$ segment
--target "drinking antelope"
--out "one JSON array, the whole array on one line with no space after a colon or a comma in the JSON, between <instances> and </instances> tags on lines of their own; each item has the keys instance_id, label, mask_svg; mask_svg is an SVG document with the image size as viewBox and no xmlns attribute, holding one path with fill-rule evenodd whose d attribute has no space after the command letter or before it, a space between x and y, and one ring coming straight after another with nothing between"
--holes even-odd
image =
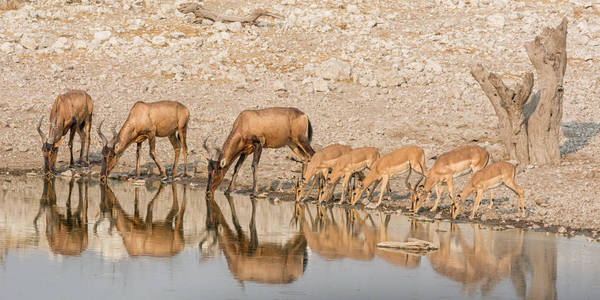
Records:
<instances>
[{"instance_id":1,"label":"drinking antelope","mask_svg":"<svg viewBox=\"0 0 600 300\"><path fill-rule=\"evenodd\" d=\"M381 185L382 183L380 196L378 202L373 205L369 205L370 209L380 206L385 190L390 194L388 187L390 177L396 174L400 174L408 171L409 173L406 179L406 184L411 194L411 200L416 194L416 189L423 177L416 183L414 189L410 184L408 180L412 169L424 176L427 171L425 165L424 152L419 146L407 146L394 151L383 156L376 160L365 178L353 192L352 196L351 205L354 205L361 197L364 191L373 185L373 191L381 181Z\"/></svg>"},{"instance_id":2,"label":"drinking antelope","mask_svg":"<svg viewBox=\"0 0 600 300\"><path fill-rule=\"evenodd\" d=\"M451 207L452 218L455 218L459 209L459 205L456 201L453 194L453 178L467 174L471 171L474 173L485 167L489 159L489 154L484 148L477 146L462 146L443 154L438 157L433 166L427 174L424 184L418 187L417 196L412 204L414 213L417 212L424 201L428 199L431 193L431 189L438 184L440 184L436 191L437 195L437 199L430 211L436 211L443 192L443 182L447 184L449 194L453 203Z\"/></svg>"},{"instance_id":3,"label":"drinking antelope","mask_svg":"<svg viewBox=\"0 0 600 300\"><path fill-rule=\"evenodd\" d=\"M166 177L165 170L156 159L155 146L156 137L168 137L173 147L175 154L172 173L173 179L177 173L178 161L181 147L183 147L184 165L184 176L187 176L187 141L186 136L188 127L189 115L189 111L183 104L173 101L162 101L150 103L140 102L135 103L131 109L127 119L117 135L115 128L113 126L113 136L110 141L103 135L101 129L103 120L97 128L98 134L103 141L102 158L101 178L106 179L125 150L134 142L137 144L137 148L136 155L137 159L136 166L136 177L140 177L140 153L142 144L147 138L149 145L149 154L156 164L160 171L161 176Z\"/></svg>"},{"instance_id":4,"label":"drinking antelope","mask_svg":"<svg viewBox=\"0 0 600 300\"><path fill-rule=\"evenodd\" d=\"M326 179L331 168L333 168L337 159L344 154L352 150L350 146L336 144L332 144L315 153L310 160L302 175L301 184L298 184L296 192L296 203L303 197L305 190L305 185L313 178L313 183L310 190L314 189L314 184L318 182L318 194L320 194Z\"/></svg>"},{"instance_id":5,"label":"drinking antelope","mask_svg":"<svg viewBox=\"0 0 600 300\"><path fill-rule=\"evenodd\" d=\"M516 170L515 166L507 162L496 162L480 170L473 175L462 192L457 197L461 202L468 198L473 193L477 193L474 200L473 209L469 219L473 219L482 199L484 192L489 189L490 191L490 201L489 208L493 208L493 188L503 184L510 188L514 192L517 194L517 209L518 213L525 213L524 200L524 192L522 188L515 183L515 178Z\"/></svg>"},{"instance_id":6,"label":"drinking antelope","mask_svg":"<svg viewBox=\"0 0 600 300\"><path fill-rule=\"evenodd\" d=\"M45 136L41 129L41 125L44 117L42 116L38 123L37 130L41 138L44 161L44 173L48 175L55 171L55 163L57 156L58 148L62 143L66 134L69 132L70 167L74 167L73 152L73 138L77 131L81 141L79 164L89 165L89 155L90 133L92 120L93 102L91 98L85 91L77 90L72 90L62 94L58 95L54 102L50 112L50 126L48 136ZM84 147L86 158L83 162Z\"/></svg>"},{"instance_id":7,"label":"drinking antelope","mask_svg":"<svg viewBox=\"0 0 600 300\"><path fill-rule=\"evenodd\" d=\"M257 110L246 110L241 112L234 122L232 129L222 147L218 148L213 145L207 145L208 136L205 140L203 145L209 156L205 158L208 164L208 173L207 194L212 195L222 181L225 174L234 160L238 158L229 186L225 193L230 193L233 189L236 176L239 169L248 154L254 153L252 165L253 179L252 195L256 195L257 191L256 171L263 148L278 148L287 146L303 160L303 170L314 151L310 145L312 137L312 127L307 115L295 108L275 107Z\"/></svg>"},{"instance_id":8,"label":"drinking antelope","mask_svg":"<svg viewBox=\"0 0 600 300\"><path fill-rule=\"evenodd\" d=\"M379 152L377 148L371 147L361 147L353 150L341 156L337 159L329 178L328 177L327 182L319 198L319 203L326 199L332 198L336 187L339 180L344 177L342 185L342 193L341 198L338 203L339 205L345 201L345 193L352 175L366 168L371 169L371 167L379 157ZM330 184L332 188L328 188Z\"/></svg>"}]
</instances>

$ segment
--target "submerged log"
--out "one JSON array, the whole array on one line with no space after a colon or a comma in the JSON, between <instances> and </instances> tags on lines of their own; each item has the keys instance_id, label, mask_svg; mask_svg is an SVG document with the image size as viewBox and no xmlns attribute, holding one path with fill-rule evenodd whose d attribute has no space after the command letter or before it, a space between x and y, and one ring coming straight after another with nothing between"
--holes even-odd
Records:
<instances>
[{"instance_id":1,"label":"submerged log","mask_svg":"<svg viewBox=\"0 0 600 300\"><path fill-rule=\"evenodd\" d=\"M384 248L389 248L405 250L410 251L428 251L440 249L432 243L427 241L411 238L409 238L406 242L392 241L381 242L377 244L377 247Z\"/></svg>"}]
</instances>

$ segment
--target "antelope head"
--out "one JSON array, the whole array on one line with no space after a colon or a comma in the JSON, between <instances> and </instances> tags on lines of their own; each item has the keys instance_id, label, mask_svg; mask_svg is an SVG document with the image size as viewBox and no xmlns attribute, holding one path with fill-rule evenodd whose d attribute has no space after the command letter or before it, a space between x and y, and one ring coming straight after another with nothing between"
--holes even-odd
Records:
<instances>
[{"instance_id":1,"label":"antelope head","mask_svg":"<svg viewBox=\"0 0 600 300\"><path fill-rule=\"evenodd\" d=\"M203 147L207 153L209 157L205 157L208 167L208 179L206 193L211 195L217 187L221 182L226 172L225 167L227 163L224 157L221 149L215 146L216 138L214 139L212 143L208 144L209 137L206 137L203 143Z\"/></svg>"},{"instance_id":2,"label":"antelope head","mask_svg":"<svg viewBox=\"0 0 600 300\"><path fill-rule=\"evenodd\" d=\"M102 165L100 175L102 180L104 181L115 166L120 155L119 150L119 146L117 143L119 137L116 130L116 126L112 128L113 136L110 141L105 137L101 130L102 125L104 120L102 120L97 128L97 132L102 141L103 147L101 152L102 158Z\"/></svg>"},{"instance_id":3,"label":"antelope head","mask_svg":"<svg viewBox=\"0 0 600 300\"><path fill-rule=\"evenodd\" d=\"M57 156L58 151L58 147L55 146L55 138L57 129L56 124L56 118L51 124L51 131L50 129L51 140L45 135L41 129L41 125L44 117L42 116L38 123L37 130L41 138L43 158L44 158L44 174L48 176L54 173L55 169L54 168Z\"/></svg>"}]
</instances>

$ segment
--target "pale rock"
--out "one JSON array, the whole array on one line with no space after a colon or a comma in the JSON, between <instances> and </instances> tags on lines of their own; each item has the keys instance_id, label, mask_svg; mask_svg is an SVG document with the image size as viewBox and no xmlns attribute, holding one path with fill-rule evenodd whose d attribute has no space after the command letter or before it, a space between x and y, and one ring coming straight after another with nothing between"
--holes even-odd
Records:
<instances>
[{"instance_id":1,"label":"pale rock","mask_svg":"<svg viewBox=\"0 0 600 300\"><path fill-rule=\"evenodd\" d=\"M185 38L185 34L182 32L173 32L168 35L172 38L177 38L177 39L181 38Z\"/></svg>"},{"instance_id":2,"label":"pale rock","mask_svg":"<svg viewBox=\"0 0 600 300\"><path fill-rule=\"evenodd\" d=\"M156 36L155 36L151 41L153 45L159 46L163 46L167 44L167 40L164 36L160 35Z\"/></svg>"},{"instance_id":3,"label":"pale rock","mask_svg":"<svg viewBox=\"0 0 600 300\"><path fill-rule=\"evenodd\" d=\"M424 69L424 64L420 62L411 62L413 63L409 63L407 66L408 69L415 72L422 72Z\"/></svg>"},{"instance_id":4,"label":"pale rock","mask_svg":"<svg viewBox=\"0 0 600 300\"><path fill-rule=\"evenodd\" d=\"M32 36L26 35L21 38L20 43L24 48L31 50L36 50L38 46L38 44L36 40Z\"/></svg>"},{"instance_id":5,"label":"pale rock","mask_svg":"<svg viewBox=\"0 0 600 300\"><path fill-rule=\"evenodd\" d=\"M147 46L142 48L142 53L146 56L152 57L156 55L157 53L157 51L153 48L149 46Z\"/></svg>"},{"instance_id":6,"label":"pale rock","mask_svg":"<svg viewBox=\"0 0 600 300\"><path fill-rule=\"evenodd\" d=\"M284 81L280 80L275 80L273 83L273 90L276 91L287 91L287 89Z\"/></svg>"},{"instance_id":7,"label":"pale rock","mask_svg":"<svg viewBox=\"0 0 600 300\"><path fill-rule=\"evenodd\" d=\"M27 146L23 145L19 145L17 149L19 150L17 151L24 152L28 152L29 150Z\"/></svg>"},{"instance_id":8,"label":"pale rock","mask_svg":"<svg viewBox=\"0 0 600 300\"><path fill-rule=\"evenodd\" d=\"M214 22L213 25L214 28L219 31L226 31L227 29L227 25L224 23L217 21L218 22Z\"/></svg>"},{"instance_id":9,"label":"pale rock","mask_svg":"<svg viewBox=\"0 0 600 300\"><path fill-rule=\"evenodd\" d=\"M226 74L226 79L231 81L237 84L244 84L246 83L246 79L245 75L240 72L236 70L233 70Z\"/></svg>"},{"instance_id":10,"label":"pale rock","mask_svg":"<svg viewBox=\"0 0 600 300\"><path fill-rule=\"evenodd\" d=\"M330 90L329 83L325 80L322 78L314 78L312 81L312 85L314 90L318 92L327 92Z\"/></svg>"},{"instance_id":11,"label":"pale rock","mask_svg":"<svg viewBox=\"0 0 600 300\"><path fill-rule=\"evenodd\" d=\"M348 4L346 8L347 12L353 14L359 14L360 12L360 10L357 5L353 4Z\"/></svg>"},{"instance_id":12,"label":"pale rock","mask_svg":"<svg viewBox=\"0 0 600 300\"><path fill-rule=\"evenodd\" d=\"M109 31L99 31L94 34L94 41L101 43L107 41L112 35L113 34Z\"/></svg>"},{"instance_id":13,"label":"pale rock","mask_svg":"<svg viewBox=\"0 0 600 300\"><path fill-rule=\"evenodd\" d=\"M316 71L316 76L317 76L323 79L340 80L346 80L351 78L352 72L352 67L350 63L338 60L334 58L331 58L320 65Z\"/></svg>"},{"instance_id":14,"label":"pale rock","mask_svg":"<svg viewBox=\"0 0 600 300\"><path fill-rule=\"evenodd\" d=\"M207 42L215 42L220 44L221 43L230 39L231 38L231 34L227 32L223 31L219 32L218 32L210 36L207 40Z\"/></svg>"},{"instance_id":15,"label":"pale rock","mask_svg":"<svg viewBox=\"0 0 600 300\"><path fill-rule=\"evenodd\" d=\"M1 51L8 54L14 52L14 44L10 42L5 42L0 45L0 51Z\"/></svg>"},{"instance_id":16,"label":"pale rock","mask_svg":"<svg viewBox=\"0 0 600 300\"><path fill-rule=\"evenodd\" d=\"M242 24L239 22L231 22L226 25L227 29L231 32L237 33L242 31Z\"/></svg>"},{"instance_id":17,"label":"pale rock","mask_svg":"<svg viewBox=\"0 0 600 300\"><path fill-rule=\"evenodd\" d=\"M495 14L487 17L487 21L488 25L499 28L503 28L505 25L505 18L500 14Z\"/></svg>"},{"instance_id":18,"label":"pale rock","mask_svg":"<svg viewBox=\"0 0 600 300\"><path fill-rule=\"evenodd\" d=\"M71 170L67 170L61 173L59 174L63 177L73 177L73 171Z\"/></svg>"},{"instance_id":19,"label":"pale rock","mask_svg":"<svg viewBox=\"0 0 600 300\"><path fill-rule=\"evenodd\" d=\"M73 43L73 48L78 49L86 49L88 46L87 42L83 40L75 40Z\"/></svg>"},{"instance_id":20,"label":"pale rock","mask_svg":"<svg viewBox=\"0 0 600 300\"><path fill-rule=\"evenodd\" d=\"M138 36L135 36L132 41L132 43L134 47L138 47L146 45L147 43L144 39Z\"/></svg>"},{"instance_id":21,"label":"pale rock","mask_svg":"<svg viewBox=\"0 0 600 300\"><path fill-rule=\"evenodd\" d=\"M51 48L56 49L66 50L71 49L71 44L68 38L64 37L60 37L52 44Z\"/></svg>"},{"instance_id":22,"label":"pale rock","mask_svg":"<svg viewBox=\"0 0 600 300\"><path fill-rule=\"evenodd\" d=\"M436 74L440 74L444 71L443 70L440 64L433 60L428 60L426 63L425 68L424 66L425 71L430 72Z\"/></svg>"}]
</instances>

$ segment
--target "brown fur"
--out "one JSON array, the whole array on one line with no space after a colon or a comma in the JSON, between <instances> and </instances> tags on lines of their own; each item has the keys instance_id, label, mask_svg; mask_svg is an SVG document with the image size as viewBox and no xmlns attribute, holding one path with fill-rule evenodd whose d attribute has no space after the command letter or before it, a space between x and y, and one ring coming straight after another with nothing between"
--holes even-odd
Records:
<instances>
[{"instance_id":1,"label":"brown fur","mask_svg":"<svg viewBox=\"0 0 600 300\"><path fill-rule=\"evenodd\" d=\"M134 142L137 144L136 155L136 177L140 176L140 157L141 145L143 141L148 140L150 150L149 153L159 169L162 176L166 176L165 169L161 166L156 157L155 148L156 137L168 137L174 149L174 159L172 175L174 178L177 173L178 161L181 147L183 147L184 165L184 175L187 175L187 132L190 112L183 104L173 101L161 101L149 103L141 102L136 102L131 109L127 119L119 131L118 135L114 135L110 143L101 132L101 123L98 128L98 133L104 142L104 147L102 151L102 165L101 174L102 178L106 178L115 166L122 153Z\"/></svg>"},{"instance_id":2,"label":"brown fur","mask_svg":"<svg viewBox=\"0 0 600 300\"><path fill-rule=\"evenodd\" d=\"M312 128L307 115L295 108L283 107L276 107L257 110L246 110L241 112L236 119L230 133L221 149L207 146L205 139L204 147L211 157L207 157L209 178L207 186L207 193L212 195L221 182L225 174L235 159L239 157L234 170L231 181L226 193L232 192L237 172L248 154L254 153L252 168L253 172L253 194L257 193L256 182L256 171L263 148L277 148L288 146L302 159L304 167L314 153L310 143L312 136Z\"/></svg>"},{"instance_id":3,"label":"brown fur","mask_svg":"<svg viewBox=\"0 0 600 300\"><path fill-rule=\"evenodd\" d=\"M462 146L445 153L439 156L430 170L427 174L424 185L419 187L418 195L413 203L413 211L417 212L424 201L428 199L431 193L431 189L436 185L440 184L437 190L437 199L431 211L436 211L444 188L441 184L445 182L447 184L450 197L453 202L452 208L452 218L455 218L460 208L454 197L453 190L453 177L464 172L472 171L474 173L486 166L489 159L489 154L484 148L477 146Z\"/></svg>"},{"instance_id":4,"label":"brown fur","mask_svg":"<svg viewBox=\"0 0 600 300\"><path fill-rule=\"evenodd\" d=\"M312 179L317 176L313 182L311 189L312 190L317 180L326 180L329 172L335 165L335 163L340 156L352 150L350 146L336 144L332 144L320 150L313 155L303 173L301 185L298 188L296 194L296 201L300 200L304 194L305 190L305 185ZM320 194L322 189L322 183L320 183L318 189L318 194Z\"/></svg>"},{"instance_id":5,"label":"brown fur","mask_svg":"<svg viewBox=\"0 0 600 300\"><path fill-rule=\"evenodd\" d=\"M43 142L42 150L44 158L44 172L47 174L53 173L55 169L55 163L59 147L62 143L66 134L70 132L69 146L70 152L70 167L74 167L73 152L73 138L76 132L80 136L81 144L79 163L89 164L89 152L90 136L93 108L93 102L91 98L85 91L77 90L73 90L57 96L50 111L50 123L48 137L44 136L40 128L43 117L39 121L37 129ZM86 158L84 163L83 159L84 150Z\"/></svg>"}]
</instances>

